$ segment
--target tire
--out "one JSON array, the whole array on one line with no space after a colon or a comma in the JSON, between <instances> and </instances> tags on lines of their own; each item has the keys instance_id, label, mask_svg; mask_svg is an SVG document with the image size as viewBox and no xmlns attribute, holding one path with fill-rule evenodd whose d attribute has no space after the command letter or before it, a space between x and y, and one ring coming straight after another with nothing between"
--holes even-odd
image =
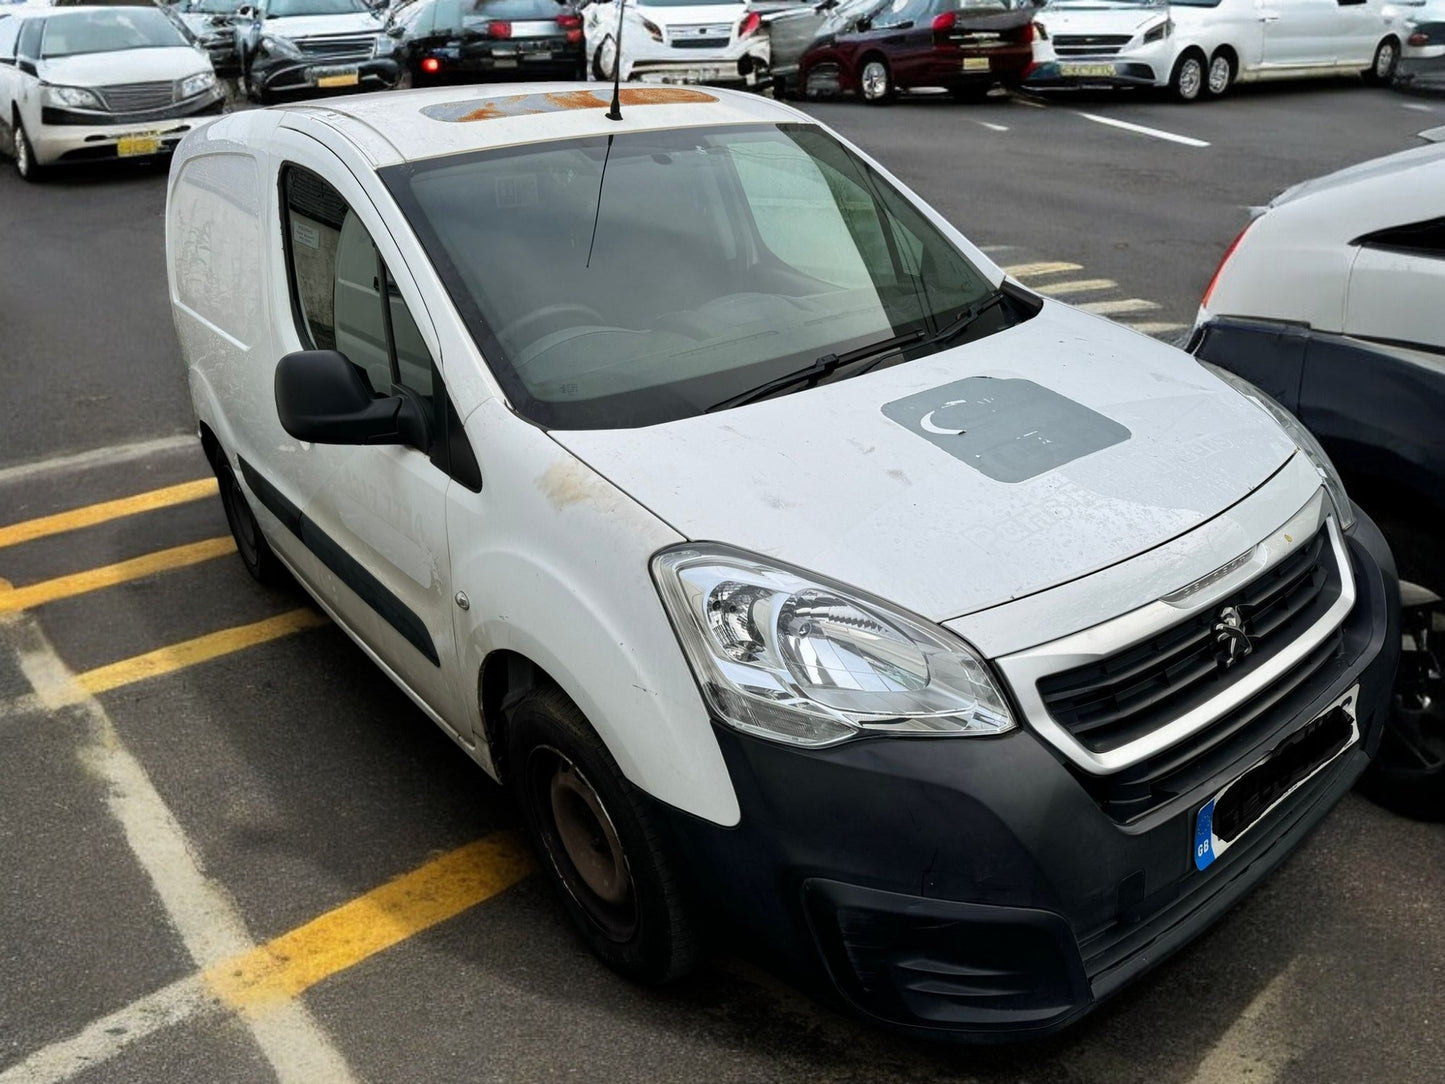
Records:
<instances>
[{"instance_id":1,"label":"tire","mask_svg":"<svg viewBox=\"0 0 1445 1084\"><path fill-rule=\"evenodd\" d=\"M1399 59L1400 51L1399 43L1391 36L1381 41L1377 47L1369 69L1363 73L1365 81L1371 85L1380 86L1387 86L1392 82Z\"/></svg>"},{"instance_id":2,"label":"tire","mask_svg":"<svg viewBox=\"0 0 1445 1084\"><path fill-rule=\"evenodd\" d=\"M14 123L14 161L16 172L21 179L31 183L41 181L45 174L44 168L35 162L33 146L30 142L21 119L16 115Z\"/></svg>"},{"instance_id":3,"label":"tire","mask_svg":"<svg viewBox=\"0 0 1445 1084\"><path fill-rule=\"evenodd\" d=\"M1233 59L1227 52L1217 51L1210 60L1205 75L1205 93L1212 98L1218 98L1225 95L1233 83L1237 69Z\"/></svg>"},{"instance_id":4,"label":"tire","mask_svg":"<svg viewBox=\"0 0 1445 1084\"><path fill-rule=\"evenodd\" d=\"M872 56L865 59L860 66L858 74L859 94L864 103L871 105L884 105L892 102L896 95L896 91L887 62L879 56Z\"/></svg>"},{"instance_id":5,"label":"tire","mask_svg":"<svg viewBox=\"0 0 1445 1084\"><path fill-rule=\"evenodd\" d=\"M618 59L615 44L612 37L608 36L604 38L593 55L591 64L592 74L596 80L606 82L613 82L615 67ZM603 52L611 45L613 59L611 68L605 67L602 60Z\"/></svg>"},{"instance_id":6,"label":"tire","mask_svg":"<svg viewBox=\"0 0 1445 1084\"><path fill-rule=\"evenodd\" d=\"M1188 105L1200 99L1205 85L1206 62L1204 56L1193 49L1183 54L1176 63L1170 78L1169 89L1175 100Z\"/></svg>"},{"instance_id":7,"label":"tire","mask_svg":"<svg viewBox=\"0 0 1445 1084\"><path fill-rule=\"evenodd\" d=\"M228 523L240 557L249 574L258 582L271 587L289 586L290 580L289 573L276 556L265 539L231 468L219 449L213 462L213 469L218 481L219 492Z\"/></svg>"},{"instance_id":8,"label":"tire","mask_svg":"<svg viewBox=\"0 0 1445 1084\"><path fill-rule=\"evenodd\" d=\"M1445 821L1445 672L1442 667L1442 647L1445 643L1445 604L1427 601L1430 595L1445 596L1445 571L1441 565L1436 531L1413 519L1381 515L1376 520L1395 554L1402 581L1422 586L1424 590L1403 589L1405 631L1408 638L1395 683L1393 706L1378 753L1359 783L1360 792L1377 804L1403 816L1433 822Z\"/></svg>"},{"instance_id":9,"label":"tire","mask_svg":"<svg viewBox=\"0 0 1445 1084\"><path fill-rule=\"evenodd\" d=\"M840 74L837 64L826 62L799 71L799 81L802 97L808 101L819 101L836 96L840 80Z\"/></svg>"},{"instance_id":10,"label":"tire","mask_svg":"<svg viewBox=\"0 0 1445 1084\"><path fill-rule=\"evenodd\" d=\"M556 686L544 685L528 693L515 707L508 722L508 779L542 864L576 928L592 951L610 968L633 981L653 985L669 982L693 970L700 958L698 931L657 831L636 789L624 778L607 749L578 708Z\"/></svg>"}]
</instances>

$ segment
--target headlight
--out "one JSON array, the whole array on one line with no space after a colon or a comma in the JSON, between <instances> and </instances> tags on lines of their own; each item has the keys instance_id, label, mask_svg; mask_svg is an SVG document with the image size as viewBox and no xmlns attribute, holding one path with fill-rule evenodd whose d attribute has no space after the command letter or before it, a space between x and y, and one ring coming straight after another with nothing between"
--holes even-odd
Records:
<instances>
[{"instance_id":1,"label":"headlight","mask_svg":"<svg viewBox=\"0 0 1445 1084\"><path fill-rule=\"evenodd\" d=\"M398 40L386 34L380 34L374 39L373 56L379 58L389 56L396 52L399 44Z\"/></svg>"},{"instance_id":2,"label":"headlight","mask_svg":"<svg viewBox=\"0 0 1445 1084\"><path fill-rule=\"evenodd\" d=\"M869 732L917 735L995 735L1016 726L983 661L958 637L877 599L741 551L718 546L684 546L662 552L653 560L653 575L686 654L710 707L723 721L740 730L795 745L824 747Z\"/></svg>"},{"instance_id":3,"label":"headlight","mask_svg":"<svg viewBox=\"0 0 1445 1084\"><path fill-rule=\"evenodd\" d=\"M216 79L213 72L207 71L190 76L180 83L180 99L188 99L215 87Z\"/></svg>"},{"instance_id":4,"label":"headlight","mask_svg":"<svg viewBox=\"0 0 1445 1084\"><path fill-rule=\"evenodd\" d=\"M1143 43L1149 43L1162 40L1172 34L1173 26L1171 18L1166 20L1151 27L1143 34Z\"/></svg>"},{"instance_id":5,"label":"headlight","mask_svg":"<svg viewBox=\"0 0 1445 1084\"><path fill-rule=\"evenodd\" d=\"M46 104L61 107L96 110L104 110L105 106L95 93L85 88L62 86L45 86L43 92L43 98Z\"/></svg>"},{"instance_id":6,"label":"headlight","mask_svg":"<svg viewBox=\"0 0 1445 1084\"><path fill-rule=\"evenodd\" d=\"M1279 423L1300 450L1311 462L1320 475L1333 504L1340 527L1345 530L1352 526L1355 518L1352 505L1338 472L1319 442L1294 416L1275 400L1250 382L1228 371L1206 362L1199 362L1206 369L1257 405Z\"/></svg>"},{"instance_id":7,"label":"headlight","mask_svg":"<svg viewBox=\"0 0 1445 1084\"><path fill-rule=\"evenodd\" d=\"M263 35L260 39L258 48L260 52L274 56L290 58L299 58L304 55L300 48L293 42L288 39L271 35Z\"/></svg>"}]
</instances>

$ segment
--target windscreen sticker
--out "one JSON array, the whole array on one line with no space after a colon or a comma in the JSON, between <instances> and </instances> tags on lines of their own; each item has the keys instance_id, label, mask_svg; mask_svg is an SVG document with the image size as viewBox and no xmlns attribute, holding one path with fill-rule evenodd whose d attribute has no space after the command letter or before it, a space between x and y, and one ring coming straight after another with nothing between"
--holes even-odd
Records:
<instances>
[{"instance_id":1,"label":"windscreen sticker","mask_svg":"<svg viewBox=\"0 0 1445 1084\"><path fill-rule=\"evenodd\" d=\"M1026 379L971 377L886 403L881 409L887 417L994 480L1011 483L1023 481L1130 438L1131 430L1075 401Z\"/></svg>"},{"instance_id":2,"label":"windscreen sticker","mask_svg":"<svg viewBox=\"0 0 1445 1084\"><path fill-rule=\"evenodd\" d=\"M464 101L431 105L420 109L423 115L435 120L452 123L461 123L581 109L606 109L610 107L611 95L590 91L570 91L472 99ZM633 87L619 89L620 106L633 106L717 103L717 96L695 89L672 87Z\"/></svg>"}]
</instances>

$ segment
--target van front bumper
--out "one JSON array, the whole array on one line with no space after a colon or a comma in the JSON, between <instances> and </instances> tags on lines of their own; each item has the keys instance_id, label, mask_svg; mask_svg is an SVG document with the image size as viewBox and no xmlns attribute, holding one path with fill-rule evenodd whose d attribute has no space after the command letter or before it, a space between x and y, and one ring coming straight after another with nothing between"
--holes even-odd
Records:
<instances>
[{"instance_id":1,"label":"van front bumper","mask_svg":"<svg viewBox=\"0 0 1445 1084\"><path fill-rule=\"evenodd\" d=\"M1358 594L1335 653L1290 697L1266 715L1248 747L1196 786L1126 824L1110 817L1059 754L1025 727L998 738L872 738L809 751L747 737L719 722L714 728L738 796L741 823L726 829L654 803L654 810L705 905L762 957L883 1025L918 1034L980 1041L1028 1038L1064 1027L1195 937L1239 900L1297 846L1353 784L1375 752L1389 707L1399 644L1399 602L1393 562L1379 530L1362 514L1346 540ZM1195 866L1196 815L1205 803L1357 683L1359 741L1334 758L1259 820L1202 872Z\"/></svg>"}]
</instances>

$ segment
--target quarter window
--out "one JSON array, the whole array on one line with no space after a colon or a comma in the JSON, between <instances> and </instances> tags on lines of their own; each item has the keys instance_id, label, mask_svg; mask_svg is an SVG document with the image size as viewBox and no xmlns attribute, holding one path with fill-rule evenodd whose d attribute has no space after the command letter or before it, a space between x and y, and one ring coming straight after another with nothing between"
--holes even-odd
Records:
<instances>
[{"instance_id":1,"label":"quarter window","mask_svg":"<svg viewBox=\"0 0 1445 1084\"><path fill-rule=\"evenodd\" d=\"M20 21L10 17L0 16L0 62L13 61L15 54L15 47Z\"/></svg>"},{"instance_id":2,"label":"quarter window","mask_svg":"<svg viewBox=\"0 0 1445 1084\"><path fill-rule=\"evenodd\" d=\"M37 19L23 20L20 31L17 52L18 57L34 61L39 58L39 47L45 20Z\"/></svg>"}]
</instances>

